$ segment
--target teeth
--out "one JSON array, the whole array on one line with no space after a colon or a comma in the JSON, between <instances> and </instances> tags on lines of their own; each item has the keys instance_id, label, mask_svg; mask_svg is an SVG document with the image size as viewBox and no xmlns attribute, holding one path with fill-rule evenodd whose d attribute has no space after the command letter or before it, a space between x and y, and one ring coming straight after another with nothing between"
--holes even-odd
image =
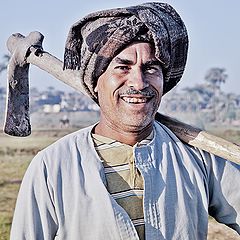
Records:
<instances>
[{"instance_id":1,"label":"teeth","mask_svg":"<svg viewBox=\"0 0 240 240\"><path fill-rule=\"evenodd\" d=\"M128 97L124 97L122 98L125 102L130 103L146 103L147 102L147 98L140 98Z\"/></svg>"}]
</instances>

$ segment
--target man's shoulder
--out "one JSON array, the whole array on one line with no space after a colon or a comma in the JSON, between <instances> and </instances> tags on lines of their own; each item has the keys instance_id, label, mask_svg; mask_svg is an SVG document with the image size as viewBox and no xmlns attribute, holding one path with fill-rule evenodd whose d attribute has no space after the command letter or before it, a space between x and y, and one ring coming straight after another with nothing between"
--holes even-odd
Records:
<instances>
[{"instance_id":1,"label":"man's shoulder","mask_svg":"<svg viewBox=\"0 0 240 240\"><path fill-rule=\"evenodd\" d=\"M79 142L83 142L88 136L91 131L93 126L89 126L76 131L66 135L62 137L52 144L48 146L45 150L50 150L55 148L64 147L70 147L71 145L72 144L77 141Z\"/></svg>"},{"instance_id":2,"label":"man's shoulder","mask_svg":"<svg viewBox=\"0 0 240 240\"><path fill-rule=\"evenodd\" d=\"M185 142L180 139L166 126L159 122L155 122L155 127L157 134L157 139L162 138L163 140L167 145L171 144L171 145L175 150L175 151L179 152L185 156L190 156L193 161L192 162L196 163L202 167L208 169L212 168L213 165L224 168L223 167L227 164L234 164L229 161L204 150L200 148L191 145Z\"/></svg>"},{"instance_id":3,"label":"man's shoulder","mask_svg":"<svg viewBox=\"0 0 240 240\"><path fill-rule=\"evenodd\" d=\"M90 133L93 127L94 126L90 126L88 127L87 127L71 133L59 139L39 152L35 158L40 158L47 162L53 162L51 161L59 162L64 159L66 159L70 158L70 156L84 148L86 148L90 141Z\"/></svg>"},{"instance_id":4,"label":"man's shoulder","mask_svg":"<svg viewBox=\"0 0 240 240\"><path fill-rule=\"evenodd\" d=\"M159 122L155 122L156 135L158 139L157 141L163 142L169 147L173 149L174 149L174 151L179 153L179 156L182 156L182 158L186 159L191 159L191 161L197 163L201 165L205 165L206 161L207 161L212 158L211 154L203 150L196 147L192 146L178 138L172 130L171 130L166 126Z\"/></svg>"},{"instance_id":5,"label":"man's shoulder","mask_svg":"<svg viewBox=\"0 0 240 240\"><path fill-rule=\"evenodd\" d=\"M182 142L184 144L167 126L163 124L158 121L155 121L154 123L155 131L159 138L160 137L162 139L166 140L170 140L172 142Z\"/></svg>"}]
</instances>

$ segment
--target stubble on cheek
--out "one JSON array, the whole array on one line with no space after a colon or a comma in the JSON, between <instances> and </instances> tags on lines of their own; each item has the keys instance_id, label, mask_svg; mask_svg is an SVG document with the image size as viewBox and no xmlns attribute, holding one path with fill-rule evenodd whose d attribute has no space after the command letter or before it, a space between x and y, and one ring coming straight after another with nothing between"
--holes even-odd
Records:
<instances>
[{"instance_id":1,"label":"stubble on cheek","mask_svg":"<svg viewBox=\"0 0 240 240\"><path fill-rule=\"evenodd\" d=\"M119 107L117 110L117 114L119 119L119 123L117 123L125 126L138 127L139 127L143 128L150 124L154 119L154 118L159 106L159 102L156 100L155 100L144 109L140 110L132 110L125 107Z\"/></svg>"},{"instance_id":2,"label":"stubble on cheek","mask_svg":"<svg viewBox=\"0 0 240 240\"><path fill-rule=\"evenodd\" d=\"M132 105L123 101L119 96L118 91L108 98L112 101L103 101L106 96L99 95L101 114L101 120L107 125L112 128L116 128L128 131L130 129L135 130L142 129L150 124L154 119L155 114L158 109L160 101L159 97L159 93L155 89L155 96L146 106L141 109L134 108L134 105Z\"/></svg>"}]
</instances>

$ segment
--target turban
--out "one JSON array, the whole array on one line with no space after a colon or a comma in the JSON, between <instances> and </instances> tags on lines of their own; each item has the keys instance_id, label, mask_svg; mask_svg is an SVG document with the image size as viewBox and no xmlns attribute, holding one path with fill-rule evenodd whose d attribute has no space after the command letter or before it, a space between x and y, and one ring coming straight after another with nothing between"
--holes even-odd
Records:
<instances>
[{"instance_id":1,"label":"turban","mask_svg":"<svg viewBox=\"0 0 240 240\"><path fill-rule=\"evenodd\" d=\"M99 11L88 15L77 22L71 27L66 41L64 57L64 69L80 70L80 80L85 90L95 102L98 102L96 93L94 91L98 79L102 73L106 70L112 59L128 45L135 41L141 41L153 43L155 50L155 57L160 61L163 71L164 81L163 88L163 94L169 91L178 83L182 76L186 64L188 47L188 38L186 29L184 24L177 12L169 5L165 3L161 3L153 2L125 8L119 8Z\"/></svg>"}]
</instances>

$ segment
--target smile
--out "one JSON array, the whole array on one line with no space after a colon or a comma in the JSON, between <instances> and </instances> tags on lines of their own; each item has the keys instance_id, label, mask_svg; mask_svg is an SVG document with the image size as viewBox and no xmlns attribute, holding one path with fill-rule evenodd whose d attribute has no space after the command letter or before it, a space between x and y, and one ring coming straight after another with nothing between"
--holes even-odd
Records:
<instances>
[{"instance_id":1,"label":"smile","mask_svg":"<svg viewBox=\"0 0 240 240\"><path fill-rule=\"evenodd\" d=\"M121 97L122 100L128 103L135 104L140 104L145 103L152 97L147 97L143 96L139 97L131 96L125 96Z\"/></svg>"}]
</instances>

